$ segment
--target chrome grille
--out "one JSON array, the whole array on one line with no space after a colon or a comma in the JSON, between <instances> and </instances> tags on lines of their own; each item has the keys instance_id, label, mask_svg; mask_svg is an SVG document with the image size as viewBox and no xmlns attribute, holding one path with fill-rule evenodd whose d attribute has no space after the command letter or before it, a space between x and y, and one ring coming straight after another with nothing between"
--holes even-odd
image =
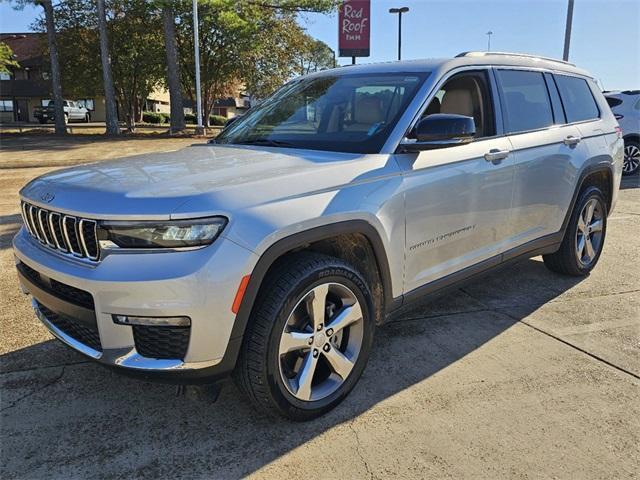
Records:
<instances>
[{"instance_id":1,"label":"chrome grille","mask_svg":"<svg viewBox=\"0 0 640 480\"><path fill-rule=\"evenodd\" d=\"M86 258L97 262L100 254L97 236L97 222L93 220L72 216L46 210L22 201L21 209L24 222L29 233L41 243L57 251L80 258Z\"/></svg>"}]
</instances>

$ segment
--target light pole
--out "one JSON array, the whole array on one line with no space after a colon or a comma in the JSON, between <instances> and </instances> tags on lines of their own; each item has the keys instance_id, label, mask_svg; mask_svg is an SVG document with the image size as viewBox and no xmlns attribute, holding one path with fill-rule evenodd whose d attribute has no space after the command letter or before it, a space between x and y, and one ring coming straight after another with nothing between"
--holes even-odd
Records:
<instances>
[{"instance_id":1,"label":"light pole","mask_svg":"<svg viewBox=\"0 0 640 480\"><path fill-rule=\"evenodd\" d=\"M196 87L197 124L196 129L196 135L204 135L204 129L202 117L202 104L201 95L200 72L199 43L198 15L197 0L193 0L193 13L194 35L194 44Z\"/></svg>"},{"instance_id":2,"label":"light pole","mask_svg":"<svg viewBox=\"0 0 640 480\"><path fill-rule=\"evenodd\" d=\"M398 14L398 60L401 60L401 47L402 25L402 14L409 11L409 7L402 7L400 8L390 8L388 13Z\"/></svg>"},{"instance_id":3,"label":"light pole","mask_svg":"<svg viewBox=\"0 0 640 480\"><path fill-rule=\"evenodd\" d=\"M563 55L563 60L567 62L569 58L570 38L571 38L572 22L574 4L574 0L568 0L567 16L566 20L565 37Z\"/></svg>"},{"instance_id":4,"label":"light pole","mask_svg":"<svg viewBox=\"0 0 640 480\"><path fill-rule=\"evenodd\" d=\"M486 34L488 37L488 42L487 51L488 53L491 49L491 36L493 33L490 29Z\"/></svg>"}]
</instances>

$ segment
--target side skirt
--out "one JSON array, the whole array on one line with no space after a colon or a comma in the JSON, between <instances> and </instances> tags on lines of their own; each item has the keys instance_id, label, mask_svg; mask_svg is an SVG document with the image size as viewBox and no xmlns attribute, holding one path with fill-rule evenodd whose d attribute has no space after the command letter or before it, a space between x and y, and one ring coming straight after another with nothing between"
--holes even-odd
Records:
<instances>
[{"instance_id":1,"label":"side skirt","mask_svg":"<svg viewBox=\"0 0 640 480\"><path fill-rule=\"evenodd\" d=\"M407 293L403 297L401 307L388 311L386 317L386 323L402 315L407 307L419 302L434 299L473 281L489 273L519 261L539 255L553 253L559 249L562 241L564 232L560 232L542 237L471 266L419 287ZM400 303L394 301L394 305Z\"/></svg>"}]
</instances>

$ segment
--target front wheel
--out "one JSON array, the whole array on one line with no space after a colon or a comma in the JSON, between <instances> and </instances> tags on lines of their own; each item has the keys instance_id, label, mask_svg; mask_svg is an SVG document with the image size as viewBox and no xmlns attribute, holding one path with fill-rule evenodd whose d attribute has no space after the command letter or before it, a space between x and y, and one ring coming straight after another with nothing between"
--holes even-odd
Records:
<instances>
[{"instance_id":1,"label":"front wheel","mask_svg":"<svg viewBox=\"0 0 640 480\"><path fill-rule=\"evenodd\" d=\"M587 275L596 265L601 254L606 234L607 216L607 206L602 192L596 187L591 186L581 192L570 219L561 245L558 251L552 254L543 256L544 263L550 270L567 275L578 276Z\"/></svg>"},{"instance_id":2,"label":"front wheel","mask_svg":"<svg viewBox=\"0 0 640 480\"><path fill-rule=\"evenodd\" d=\"M339 404L355 386L366 365L372 345L374 330L372 295L362 275L350 265L337 258L311 253L299 253L280 264L265 280L266 291L261 292L248 327L235 375L237 383L259 409L298 421L309 420L325 413Z\"/></svg>"},{"instance_id":3,"label":"front wheel","mask_svg":"<svg viewBox=\"0 0 640 480\"><path fill-rule=\"evenodd\" d=\"M640 166L640 143L636 141L632 140L625 140L624 148L624 152L623 175L632 175L638 173Z\"/></svg>"}]
</instances>

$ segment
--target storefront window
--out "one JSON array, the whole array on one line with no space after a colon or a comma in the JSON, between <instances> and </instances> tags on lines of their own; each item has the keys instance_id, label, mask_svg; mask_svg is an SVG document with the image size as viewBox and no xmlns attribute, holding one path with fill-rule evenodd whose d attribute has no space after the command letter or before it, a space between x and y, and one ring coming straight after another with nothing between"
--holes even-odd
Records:
<instances>
[{"instance_id":1,"label":"storefront window","mask_svg":"<svg viewBox=\"0 0 640 480\"><path fill-rule=\"evenodd\" d=\"M13 112L13 101L11 100L0 100L0 111L5 112Z\"/></svg>"}]
</instances>

